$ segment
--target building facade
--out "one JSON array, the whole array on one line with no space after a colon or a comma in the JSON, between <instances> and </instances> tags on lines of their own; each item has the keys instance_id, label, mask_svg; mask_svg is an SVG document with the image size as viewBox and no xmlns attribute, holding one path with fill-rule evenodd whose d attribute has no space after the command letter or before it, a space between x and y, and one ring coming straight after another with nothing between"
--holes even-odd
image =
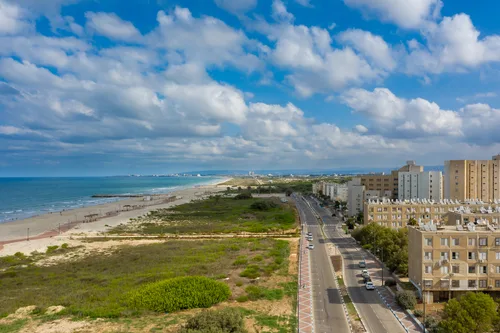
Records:
<instances>
[{"instance_id":1,"label":"building facade","mask_svg":"<svg viewBox=\"0 0 500 333\"><path fill-rule=\"evenodd\" d=\"M361 178L354 178L348 182L348 198L347 202L348 210L348 215L352 217L357 215L361 212L363 212L364 206L364 198L365 186L361 184Z\"/></svg>"},{"instance_id":2,"label":"building facade","mask_svg":"<svg viewBox=\"0 0 500 333\"><path fill-rule=\"evenodd\" d=\"M448 199L458 200L477 199L489 202L500 198L499 172L500 168L500 155L492 156L492 160L451 160L445 161L444 197Z\"/></svg>"},{"instance_id":3,"label":"building facade","mask_svg":"<svg viewBox=\"0 0 500 333\"><path fill-rule=\"evenodd\" d=\"M488 225L461 225L449 226L422 225L408 228L409 240L409 279L422 293L426 302L442 301L457 297L467 292L478 291L489 293L496 297L500 296L500 230Z\"/></svg>"},{"instance_id":4,"label":"building facade","mask_svg":"<svg viewBox=\"0 0 500 333\"><path fill-rule=\"evenodd\" d=\"M438 171L398 171L398 199L401 200L420 199L439 200L443 198L443 182L442 173Z\"/></svg>"},{"instance_id":5,"label":"building facade","mask_svg":"<svg viewBox=\"0 0 500 333\"><path fill-rule=\"evenodd\" d=\"M475 201L469 201L461 202L444 199L438 202L422 199L424 200L409 200L405 201L393 200L369 200L364 203L364 224L375 223L385 227L396 228L401 228L406 227L409 220L414 219L418 222L422 223L447 224L456 224L456 217L449 218L448 213L455 212L479 214L484 211L500 212L500 204L487 205L483 202Z\"/></svg>"}]
</instances>

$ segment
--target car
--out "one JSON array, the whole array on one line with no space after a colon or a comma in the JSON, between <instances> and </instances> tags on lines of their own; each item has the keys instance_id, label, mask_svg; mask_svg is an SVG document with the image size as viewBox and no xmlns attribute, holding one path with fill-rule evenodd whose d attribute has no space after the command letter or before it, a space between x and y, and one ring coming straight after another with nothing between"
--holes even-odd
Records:
<instances>
[{"instance_id":1,"label":"car","mask_svg":"<svg viewBox=\"0 0 500 333\"><path fill-rule=\"evenodd\" d=\"M370 276L365 276L364 278L363 276L363 281L364 283L371 282L371 280Z\"/></svg>"},{"instance_id":2,"label":"car","mask_svg":"<svg viewBox=\"0 0 500 333\"><path fill-rule=\"evenodd\" d=\"M369 277L369 272L366 270L362 270L361 275L361 276L365 277Z\"/></svg>"},{"instance_id":3,"label":"car","mask_svg":"<svg viewBox=\"0 0 500 333\"><path fill-rule=\"evenodd\" d=\"M314 250L314 245L313 244L309 244L308 247L308 249L312 250L313 248Z\"/></svg>"},{"instance_id":4,"label":"car","mask_svg":"<svg viewBox=\"0 0 500 333\"><path fill-rule=\"evenodd\" d=\"M312 238L312 232L308 232L307 235L307 236L311 236Z\"/></svg>"},{"instance_id":5,"label":"car","mask_svg":"<svg viewBox=\"0 0 500 333\"><path fill-rule=\"evenodd\" d=\"M361 261L360 263L359 261L359 267L362 268L366 268L366 264L365 261Z\"/></svg>"},{"instance_id":6,"label":"car","mask_svg":"<svg viewBox=\"0 0 500 333\"><path fill-rule=\"evenodd\" d=\"M366 282L365 287L368 290L374 290L375 288L374 284L372 283L374 282L368 281L370 282Z\"/></svg>"},{"instance_id":7,"label":"car","mask_svg":"<svg viewBox=\"0 0 500 333\"><path fill-rule=\"evenodd\" d=\"M313 237L308 237L307 240L312 242L313 241Z\"/></svg>"}]
</instances>

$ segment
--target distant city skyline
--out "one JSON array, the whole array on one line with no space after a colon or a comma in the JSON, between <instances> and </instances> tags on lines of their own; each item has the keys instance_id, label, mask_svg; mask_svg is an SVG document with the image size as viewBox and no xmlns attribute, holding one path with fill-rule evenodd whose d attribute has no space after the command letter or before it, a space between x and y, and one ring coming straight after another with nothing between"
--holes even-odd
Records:
<instances>
[{"instance_id":1,"label":"distant city skyline","mask_svg":"<svg viewBox=\"0 0 500 333\"><path fill-rule=\"evenodd\" d=\"M166 1L0 0L0 176L77 176L172 173L188 170L230 169L240 170L389 168L414 159L421 165L442 165L444 161L460 159L484 160L500 152L500 57L497 51L500 43L500 23L493 14L500 10L500 2L485 0L480 7L467 0L446 1L436 0L271 0L172 0Z\"/></svg>"}]
</instances>

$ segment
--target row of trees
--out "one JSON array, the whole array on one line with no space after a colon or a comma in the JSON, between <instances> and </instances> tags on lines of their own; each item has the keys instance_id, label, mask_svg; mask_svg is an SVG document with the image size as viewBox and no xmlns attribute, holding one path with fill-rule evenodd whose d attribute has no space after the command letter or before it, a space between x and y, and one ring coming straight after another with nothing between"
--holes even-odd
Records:
<instances>
[{"instance_id":1,"label":"row of trees","mask_svg":"<svg viewBox=\"0 0 500 333\"><path fill-rule=\"evenodd\" d=\"M352 233L352 235L364 248L369 250L376 254L385 264L390 271L395 272L404 276L407 276L408 272L408 232L406 228L396 230L389 228L380 226L374 223L371 223L363 227L355 229Z\"/></svg>"}]
</instances>

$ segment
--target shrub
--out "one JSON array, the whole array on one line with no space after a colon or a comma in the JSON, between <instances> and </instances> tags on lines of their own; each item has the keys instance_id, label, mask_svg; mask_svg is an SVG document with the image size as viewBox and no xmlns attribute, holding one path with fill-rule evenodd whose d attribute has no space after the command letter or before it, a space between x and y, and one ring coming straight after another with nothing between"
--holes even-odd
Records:
<instances>
[{"instance_id":1,"label":"shrub","mask_svg":"<svg viewBox=\"0 0 500 333\"><path fill-rule=\"evenodd\" d=\"M242 200L251 199L252 197L251 193L249 192L243 192L245 193L241 193L235 196L234 199L238 200Z\"/></svg>"},{"instance_id":2,"label":"shrub","mask_svg":"<svg viewBox=\"0 0 500 333\"><path fill-rule=\"evenodd\" d=\"M248 263L248 259L244 256L239 256L233 263L234 266L243 266L247 264Z\"/></svg>"},{"instance_id":3,"label":"shrub","mask_svg":"<svg viewBox=\"0 0 500 333\"><path fill-rule=\"evenodd\" d=\"M231 293L229 287L224 283L204 277L191 276L193 277L181 277L170 279L148 284L129 294L128 301L131 306L137 308L143 308L159 312L171 312L193 308L206 308L226 300L230 297Z\"/></svg>"},{"instance_id":4,"label":"shrub","mask_svg":"<svg viewBox=\"0 0 500 333\"><path fill-rule=\"evenodd\" d=\"M46 252L47 253L51 253L58 249L60 247L56 245L53 246L48 246Z\"/></svg>"},{"instance_id":5,"label":"shrub","mask_svg":"<svg viewBox=\"0 0 500 333\"><path fill-rule=\"evenodd\" d=\"M61 246L62 249L66 249L70 246L66 243L63 243Z\"/></svg>"},{"instance_id":6,"label":"shrub","mask_svg":"<svg viewBox=\"0 0 500 333\"><path fill-rule=\"evenodd\" d=\"M249 300L249 297L247 295L243 295L236 298L237 303L238 302L245 302Z\"/></svg>"},{"instance_id":7,"label":"shrub","mask_svg":"<svg viewBox=\"0 0 500 333\"><path fill-rule=\"evenodd\" d=\"M396 300L400 306L404 308L405 309L414 309L415 306L417 302L414 292L407 290L401 290L403 291L398 291L396 294Z\"/></svg>"},{"instance_id":8,"label":"shrub","mask_svg":"<svg viewBox=\"0 0 500 333\"><path fill-rule=\"evenodd\" d=\"M250 265L246 267L245 270L240 273L241 278L242 277L246 277L250 279L254 279L260 276L259 267L255 265Z\"/></svg>"},{"instance_id":9,"label":"shrub","mask_svg":"<svg viewBox=\"0 0 500 333\"><path fill-rule=\"evenodd\" d=\"M17 258L23 260L27 258L25 254L21 252L17 252L13 255Z\"/></svg>"},{"instance_id":10,"label":"shrub","mask_svg":"<svg viewBox=\"0 0 500 333\"><path fill-rule=\"evenodd\" d=\"M394 279L390 278L389 277L386 281L385 279L384 285L385 283L385 286L394 286L396 285L396 281Z\"/></svg>"},{"instance_id":11,"label":"shrub","mask_svg":"<svg viewBox=\"0 0 500 333\"><path fill-rule=\"evenodd\" d=\"M281 289L268 289L264 287L254 286L249 286L244 290L248 293L248 298L253 301L261 299L274 300L280 300L282 299L284 295L284 291Z\"/></svg>"},{"instance_id":12,"label":"shrub","mask_svg":"<svg viewBox=\"0 0 500 333\"><path fill-rule=\"evenodd\" d=\"M252 261L260 262L263 261L263 257L262 255L259 255L255 256L253 259L252 257Z\"/></svg>"},{"instance_id":13,"label":"shrub","mask_svg":"<svg viewBox=\"0 0 500 333\"><path fill-rule=\"evenodd\" d=\"M421 310L414 310L413 313L415 317L422 317L423 315L423 311Z\"/></svg>"},{"instance_id":14,"label":"shrub","mask_svg":"<svg viewBox=\"0 0 500 333\"><path fill-rule=\"evenodd\" d=\"M270 200L260 200L251 204L250 207L251 209L265 211L278 207L278 205L274 202Z\"/></svg>"},{"instance_id":15,"label":"shrub","mask_svg":"<svg viewBox=\"0 0 500 333\"><path fill-rule=\"evenodd\" d=\"M439 323L439 321L436 317L430 316L426 316L426 319L424 323L424 326L430 330L428 331L434 332L437 327Z\"/></svg>"},{"instance_id":16,"label":"shrub","mask_svg":"<svg viewBox=\"0 0 500 333\"><path fill-rule=\"evenodd\" d=\"M239 287L243 286L243 281L239 280L237 281L236 281L235 285Z\"/></svg>"},{"instance_id":17,"label":"shrub","mask_svg":"<svg viewBox=\"0 0 500 333\"><path fill-rule=\"evenodd\" d=\"M213 311L204 311L189 319L185 325L179 331L179 333L245 333L247 332L244 327L243 316L237 309L225 308L225 309Z\"/></svg>"}]
</instances>

